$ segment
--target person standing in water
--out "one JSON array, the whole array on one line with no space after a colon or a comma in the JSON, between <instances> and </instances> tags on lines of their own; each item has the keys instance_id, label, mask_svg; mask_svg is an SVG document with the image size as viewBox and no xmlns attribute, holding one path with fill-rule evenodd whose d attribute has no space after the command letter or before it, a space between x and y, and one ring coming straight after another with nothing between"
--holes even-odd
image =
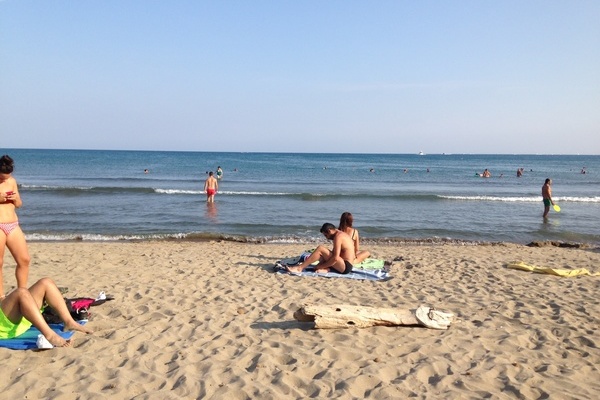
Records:
<instances>
[{"instance_id":1,"label":"person standing in water","mask_svg":"<svg viewBox=\"0 0 600 400\"><path fill-rule=\"evenodd\" d=\"M213 175L214 175L212 171L209 171L209 176L206 180L204 186L204 192L206 193L207 197L207 202L211 203L214 202L214 197L218 190L218 182Z\"/></svg>"},{"instance_id":2,"label":"person standing in water","mask_svg":"<svg viewBox=\"0 0 600 400\"><path fill-rule=\"evenodd\" d=\"M221 180L223 176L223 171L221 167L219 165L216 172L216 176L217 180Z\"/></svg>"},{"instance_id":3,"label":"person standing in water","mask_svg":"<svg viewBox=\"0 0 600 400\"><path fill-rule=\"evenodd\" d=\"M552 191L551 189L552 181L549 177L545 180L545 184L542 187L542 194L544 206L544 209L543 218L546 219L549 212L550 206L550 205L554 205L554 203L552 199Z\"/></svg>"}]
</instances>

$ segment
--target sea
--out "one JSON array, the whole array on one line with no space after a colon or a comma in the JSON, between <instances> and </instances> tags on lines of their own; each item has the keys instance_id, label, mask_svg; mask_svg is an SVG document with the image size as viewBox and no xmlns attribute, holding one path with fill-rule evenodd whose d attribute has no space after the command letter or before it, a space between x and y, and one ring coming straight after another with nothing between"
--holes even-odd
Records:
<instances>
[{"instance_id":1,"label":"sea","mask_svg":"<svg viewBox=\"0 0 600 400\"><path fill-rule=\"evenodd\" d=\"M468 243L554 241L600 245L600 155L388 154L338 154L82 150L0 149L15 160L14 173L24 205L17 214L28 241L49 241L226 240L263 243L303 243L324 242L319 230L325 221L337 225L342 212L352 212L363 243L433 243L451 241ZM224 171L214 203L207 204L203 185L209 171L215 171L220 166ZM552 179L553 199L561 208L560 212L551 211L548 219L544 221L541 188L546 178ZM480 177L485 168L491 172L491 178ZM517 178L520 167L524 173Z\"/></svg>"}]
</instances>

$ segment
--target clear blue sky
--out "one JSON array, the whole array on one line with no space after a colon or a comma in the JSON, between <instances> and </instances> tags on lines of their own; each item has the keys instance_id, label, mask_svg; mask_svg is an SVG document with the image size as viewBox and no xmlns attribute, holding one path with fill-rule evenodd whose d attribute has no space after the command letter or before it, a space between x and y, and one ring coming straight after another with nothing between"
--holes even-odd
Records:
<instances>
[{"instance_id":1,"label":"clear blue sky","mask_svg":"<svg viewBox=\"0 0 600 400\"><path fill-rule=\"evenodd\" d=\"M150 1L54 1L0 0L0 147L45 148L281 152L452 153L517 153L600 154L600 1L400 1Z\"/></svg>"}]
</instances>

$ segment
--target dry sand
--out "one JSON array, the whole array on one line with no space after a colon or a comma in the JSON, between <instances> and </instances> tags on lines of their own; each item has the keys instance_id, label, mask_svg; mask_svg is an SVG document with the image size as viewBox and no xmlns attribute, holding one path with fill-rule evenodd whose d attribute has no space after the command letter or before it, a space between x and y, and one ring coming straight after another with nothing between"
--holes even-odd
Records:
<instances>
[{"instance_id":1,"label":"dry sand","mask_svg":"<svg viewBox=\"0 0 600 400\"><path fill-rule=\"evenodd\" d=\"M32 260L30 283L44 276L53 277L59 286L69 287L66 297L95 297L102 289L117 299L94 308L88 325L96 331L93 335L74 334L74 348L39 351L17 351L0 348L2 398L51 399L194 399L198 398L235 399L373 398L388 399L412 397L428 399L464 398L595 399L600 391L600 302L599 297L600 277L563 278L508 269L504 264L515 259L546 267L600 269L600 253L590 250L549 247L535 248L512 244L470 246L456 244L434 245L388 245L366 246L376 258L390 259L404 257L392 266L393 279L382 283L344 279L306 278L271 273L274 261L301 253L307 246L219 242L162 242L129 243L29 243ZM456 313L458 318L447 332L413 327L377 327L364 329L316 330L293 319L293 314L303 303L342 304L413 309L423 303ZM5 288L14 287L14 261L6 254L4 272Z\"/></svg>"}]
</instances>

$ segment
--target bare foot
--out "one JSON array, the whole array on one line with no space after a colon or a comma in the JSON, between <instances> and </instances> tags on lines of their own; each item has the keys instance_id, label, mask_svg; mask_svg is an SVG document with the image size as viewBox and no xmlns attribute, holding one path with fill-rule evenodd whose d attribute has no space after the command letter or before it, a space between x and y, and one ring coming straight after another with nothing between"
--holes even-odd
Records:
<instances>
[{"instance_id":1,"label":"bare foot","mask_svg":"<svg viewBox=\"0 0 600 400\"><path fill-rule=\"evenodd\" d=\"M90 334L94 332L90 328L86 328L86 326L80 324L74 321L67 323L65 323L64 331L76 331L88 334Z\"/></svg>"},{"instance_id":2,"label":"bare foot","mask_svg":"<svg viewBox=\"0 0 600 400\"><path fill-rule=\"evenodd\" d=\"M285 266L286 270L289 272L299 273L303 271L304 270L300 267L295 267Z\"/></svg>"},{"instance_id":3,"label":"bare foot","mask_svg":"<svg viewBox=\"0 0 600 400\"><path fill-rule=\"evenodd\" d=\"M330 269L328 268L319 268L321 269L316 269L315 272L318 273L329 273L330 271Z\"/></svg>"},{"instance_id":4,"label":"bare foot","mask_svg":"<svg viewBox=\"0 0 600 400\"><path fill-rule=\"evenodd\" d=\"M69 347L72 345L71 340L66 340L54 332L51 333L53 334L45 335L44 335L49 342L55 347Z\"/></svg>"}]
</instances>

